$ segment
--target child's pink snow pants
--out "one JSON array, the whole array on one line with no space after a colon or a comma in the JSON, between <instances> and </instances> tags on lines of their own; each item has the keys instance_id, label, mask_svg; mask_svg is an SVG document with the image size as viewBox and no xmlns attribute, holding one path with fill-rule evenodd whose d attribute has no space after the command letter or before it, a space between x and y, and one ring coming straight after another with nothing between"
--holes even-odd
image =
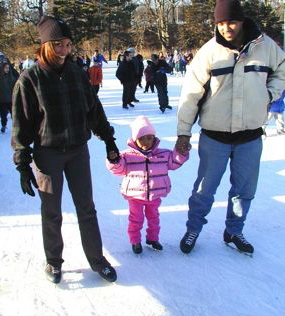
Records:
<instances>
[{"instance_id":1,"label":"child's pink snow pants","mask_svg":"<svg viewBox=\"0 0 285 316\"><path fill-rule=\"evenodd\" d=\"M143 226L144 220L144 213L147 220L146 239L153 241L158 241L159 239L158 235L160 230L159 221L159 214L158 209L161 203L161 199L159 198L152 201L144 201L136 199L132 199L128 200L129 206L129 220L128 233L131 244L141 243L141 230Z\"/></svg>"}]
</instances>

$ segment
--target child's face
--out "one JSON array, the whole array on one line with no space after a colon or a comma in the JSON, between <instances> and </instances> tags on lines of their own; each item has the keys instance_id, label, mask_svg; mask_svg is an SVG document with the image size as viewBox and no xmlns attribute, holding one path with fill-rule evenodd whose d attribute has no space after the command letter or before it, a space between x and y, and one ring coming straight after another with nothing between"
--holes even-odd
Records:
<instances>
[{"instance_id":1,"label":"child's face","mask_svg":"<svg viewBox=\"0 0 285 316\"><path fill-rule=\"evenodd\" d=\"M152 148L154 142L155 136L153 135L147 135L143 136L137 139L136 142L137 146L143 150L145 150L145 151L150 149L151 148Z\"/></svg>"}]
</instances>

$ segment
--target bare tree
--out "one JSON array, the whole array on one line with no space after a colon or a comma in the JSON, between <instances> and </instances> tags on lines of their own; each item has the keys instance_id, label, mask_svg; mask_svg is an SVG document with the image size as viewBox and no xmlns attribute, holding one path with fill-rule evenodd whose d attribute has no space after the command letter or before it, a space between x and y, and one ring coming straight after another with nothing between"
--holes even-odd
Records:
<instances>
[{"instance_id":1,"label":"bare tree","mask_svg":"<svg viewBox=\"0 0 285 316\"><path fill-rule=\"evenodd\" d=\"M171 38L170 29L170 25L176 23L176 14L175 14L177 7L184 1L178 0L142 0L141 5L145 7L146 13L145 18L146 16L147 23L145 23L145 27L147 27L148 31L156 33L161 43L162 48L163 52L170 48Z\"/></svg>"}]
</instances>

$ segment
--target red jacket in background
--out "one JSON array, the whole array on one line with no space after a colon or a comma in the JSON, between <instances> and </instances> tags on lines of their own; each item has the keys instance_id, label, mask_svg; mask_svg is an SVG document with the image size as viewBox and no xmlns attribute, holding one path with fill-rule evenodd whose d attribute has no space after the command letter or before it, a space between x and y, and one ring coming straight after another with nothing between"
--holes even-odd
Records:
<instances>
[{"instance_id":1,"label":"red jacket in background","mask_svg":"<svg viewBox=\"0 0 285 316\"><path fill-rule=\"evenodd\" d=\"M103 77L102 68L99 66L93 66L88 69L88 71L89 75L91 84L94 85L100 85L102 82Z\"/></svg>"}]
</instances>

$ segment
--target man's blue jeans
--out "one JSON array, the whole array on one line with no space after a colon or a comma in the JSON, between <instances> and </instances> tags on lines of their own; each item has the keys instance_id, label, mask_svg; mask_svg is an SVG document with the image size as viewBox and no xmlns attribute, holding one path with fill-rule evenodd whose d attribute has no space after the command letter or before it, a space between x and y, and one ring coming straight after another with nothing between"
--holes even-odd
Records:
<instances>
[{"instance_id":1,"label":"man's blue jeans","mask_svg":"<svg viewBox=\"0 0 285 316\"><path fill-rule=\"evenodd\" d=\"M194 184L192 195L189 199L189 206L187 226L187 230L193 232L200 233L202 229L203 225L207 223L206 216L210 211L214 200L214 196L219 185L222 177L226 170L229 159L230 161L230 180L231 186L228 197L227 217L225 222L228 233L233 234L240 234L242 231L251 202L254 197L256 190L259 172L260 160L262 149L262 141L261 137L252 141L243 144L233 145L222 143L208 137L202 132L200 136L198 154L199 152L200 161L198 171L198 176Z\"/></svg>"}]
</instances>

